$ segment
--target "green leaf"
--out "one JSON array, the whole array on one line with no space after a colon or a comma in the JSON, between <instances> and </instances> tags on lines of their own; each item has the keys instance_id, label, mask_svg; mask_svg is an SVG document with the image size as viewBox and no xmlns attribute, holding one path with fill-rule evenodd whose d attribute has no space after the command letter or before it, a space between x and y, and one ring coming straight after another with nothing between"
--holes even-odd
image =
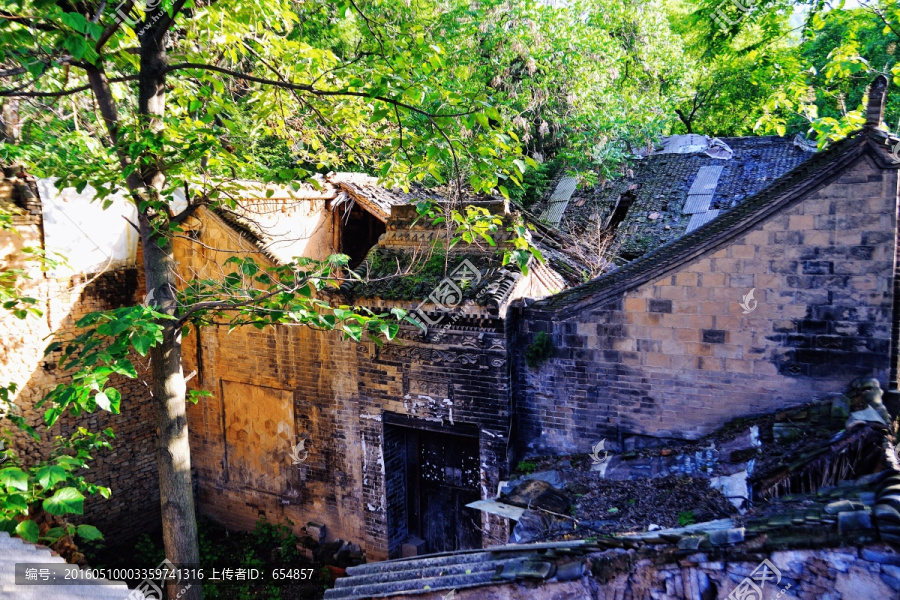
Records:
<instances>
[{"instance_id":1,"label":"green leaf","mask_svg":"<svg viewBox=\"0 0 900 600\"><path fill-rule=\"evenodd\" d=\"M146 356L149 350L154 344L155 338L150 335L134 335L131 339L131 344L141 356Z\"/></svg>"},{"instance_id":2,"label":"green leaf","mask_svg":"<svg viewBox=\"0 0 900 600\"><path fill-rule=\"evenodd\" d=\"M16 467L9 467L4 469L0 470L0 485L10 488L26 491L28 490L28 476L23 470Z\"/></svg>"},{"instance_id":3,"label":"green leaf","mask_svg":"<svg viewBox=\"0 0 900 600\"><path fill-rule=\"evenodd\" d=\"M80 33L84 33L87 28L87 21L84 16L78 13L62 13L59 18L64 24Z\"/></svg>"},{"instance_id":4,"label":"green leaf","mask_svg":"<svg viewBox=\"0 0 900 600\"><path fill-rule=\"evenodd\" d=\"M38 469L36 476L38 481L43 488L48 489L57 483L66 479L67 475L66 470L56 464Z\"/></svg>"},{"instance_id":5,"label":"green leaf","mask_svg":"<svg viewBox=\"0 0 900 600\"><path fill-rule=\"evenodd\" d=\"M78 490L72 487L67 487L58 490L53 496L44 500L42 504L43 508L49 513L54 515L75 514L83 514L84 495Z\"/></svg>"},{"instance_id":6,"label":"green leaf","mask_svg":"<svg viewBox=\"0 0 900 600\"><path fill-rule=\"evenodd\" d=\"M38 524L31 520L24 520L17 525L15 529L16 534L20 536L23 539L30 542L37 542L40 534Z\"/></svg>"},{"instance_id":7,"label":"green leaf","mask_svg":"<svg viewBox=\"0 0 900 600\"><path fill-rule=\"evenodd\" d=\"M8 495L0 501L0 507L4 512L8 511L14 513L27 514L28 510L28 504L25 496L21 494L11 494Z\"/></svg>"},{"instance_id":8,"label":"green leaf","mask_svg":"<svg viewBox=\"0 0 900 600\"><path fill-rule=\"evenodd\" d=\"M104 392L100 391L95 394L94 400L99 408L109 411L111 407L111 403L108 397Z\"/></svg>"},{"instance_id":9,"label":"green leaf","mask_svg":"<svg viewBox=\"0 0 900 600\"><path fill-rule=\"evenodd\" d=\"M515 166L519 169L519 171L523 174L525 173L527 169L527 165L524 161L519 159L515 159L513 162Z\"/></svg>"},{"instance_id":10,"label":"green leaf","mask_svg":"<svg viewBox=\"0 0 900 600\"><path fill-rule=\"evenodd\" d=\"M109 401L110 405L108 409L105 409L117 415L120 411L121 399L121 393L117 389L113 388L108 388L103 391Z\"/></svg>"},{"instance_id":11,"label":"green leaf","mask_svg":"<svg viewBox=\"0 0 900 600\"><path fill-rule=\"evenodd\" d=\"M64 47L69 50L75 59L81 59L84 55L88 48L86 40L81 35L69 35L64 42Z\"/></svg>"},{"instance_id":12,"label":"green leaf","mask_svg":"<svg viewBox=\"0 0 900 600\"><path fill-rule=\"evenodd\" d=\"M103 536L99 529L93 526L85 524L77 525L77 535L82 538L89 541L102 540Z\"/></svg>"},{"instance_id":13,"label":"green leaf","mask_svg":"<svg viewBox=\"0 0 900 600\"><path fill-rule=\"evenodd\" d=\"M374 123L384 118L388 115L389 111L387 108L379 108L373 112L369 120L370 123Z\"/></svg>"}]
</instances>

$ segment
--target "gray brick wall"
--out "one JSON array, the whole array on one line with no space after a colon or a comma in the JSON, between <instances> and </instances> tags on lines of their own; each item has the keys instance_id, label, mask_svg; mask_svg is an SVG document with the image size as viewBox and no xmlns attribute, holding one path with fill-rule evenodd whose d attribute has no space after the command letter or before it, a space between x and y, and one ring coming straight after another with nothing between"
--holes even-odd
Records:
<instances>
[{"instance_id":1,"label":"gray brick wall","mask_svg":"<svg viewBox=\"0 0 900 600\"><path fill-rule=\"evenodd\" d=\"M555 313L525 308L518 318L518 348L524 348L541 331L549 333L555 346L551 360L534 370L517 358L516 407L520 454L585 452L602 437L614 442L633 434L695 439L737 416L765 412L841 390L856 376L878 377L884 387L890 376L890 347L897 204L897 171L880 169L867 157L862 157L832 182L794 202L727 243L668 273L628 291L597 308ZM753 289L757 306L746 315L740 302Z\"/></svg>"}]
</instances>

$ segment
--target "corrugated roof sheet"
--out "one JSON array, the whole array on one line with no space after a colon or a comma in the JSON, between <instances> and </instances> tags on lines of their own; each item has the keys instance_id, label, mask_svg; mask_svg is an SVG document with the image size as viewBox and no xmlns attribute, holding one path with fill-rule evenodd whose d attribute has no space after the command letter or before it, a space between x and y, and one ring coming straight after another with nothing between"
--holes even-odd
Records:
<instances>
[{"instance_id":1,"label":"corrugated roof sheet","mask_svg":"<svg viewBox=\"0 0 900 600\"><path fill-rule=\"evenodd\" d=\"M559 182L549 200L548 205L544 212L539 216L541 220L555 227L558 226L561 219L577 186L577 179L573 177L563 177Z\"/></svg>"},{"instance_id":2,"label":"corrugated roof sheet","mask_svg":"<svg viewBox=\"0 0 900 600\"><path fill-rule=\"evenodd\" d=\"M719 215L720 210L710 210L705 212L701 212L692 215L686 231L687 234L711 221Z\"/></svg>"},{"instance_id":3,"label":"corrugated roof sheet","mask_svg":"<svg viewBox=\"0 0 900 600\"><path fill-rule=\"evenodd\" d=\"M708 212L714 194L698 194L696 195L689 195L682 211L685 214L692 214Z\"/></svg>"},{"instance_id":4,"label":"corrugated roof sheet","mask_svg":"<svg viewBox=\"0 0 900 600\"><path fill-rule=\"evenodd\" d=\"M688 192L689 195L707 194L711 195L715 193L719 178L723 170L723 166L703 166L698 171Z\"/></svg>"}]
</instances>

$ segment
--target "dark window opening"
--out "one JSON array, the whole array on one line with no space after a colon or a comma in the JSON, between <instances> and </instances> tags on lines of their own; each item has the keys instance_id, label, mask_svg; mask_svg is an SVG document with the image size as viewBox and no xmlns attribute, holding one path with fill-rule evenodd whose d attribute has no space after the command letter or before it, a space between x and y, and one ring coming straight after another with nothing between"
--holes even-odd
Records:
<instances>
[{"instance_id":1,"label":"dark window opening","mask_svg":"<svg viewBox=\"0 0 900 600\"><path fill-rule=\"evenodd\" d=\"M363 209L354 202L348 212L342 205L335 212L337 241L335 245L338 253L347 254L350 258L350 268L354 268L360 264L371 248L377 244L379 238L386 230L385 224L377 218Z\"/></svg>"}]
</instances>

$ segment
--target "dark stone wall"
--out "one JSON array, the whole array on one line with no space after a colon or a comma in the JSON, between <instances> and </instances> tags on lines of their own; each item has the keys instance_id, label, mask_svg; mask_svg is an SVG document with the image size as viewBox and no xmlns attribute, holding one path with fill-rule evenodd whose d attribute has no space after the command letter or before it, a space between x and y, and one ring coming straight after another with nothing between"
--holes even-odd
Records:
<instances>
[{"instance_id":1,"label":"dark stone wall","mask_svg":"<svg viewBox=\"0 0 900 600\"><path fill-rule=\"evenodd\" d=\"M516 349L521 352L543 330L554 343L553 357L538 368L527 368L519 359L515 385L519 454L586 452L602 438L616 444L633 435L695 439L737 416L767 412L842 390L853 377L877 377L885 388L889 381L897 218L897 170L882 170L863 156L831 183L794 202L731 241L674 270L591 309L547 312L532 307L519 310ZM752 289L756 305L749 313L740 305Z\"/></svg>"}]
</instances>

